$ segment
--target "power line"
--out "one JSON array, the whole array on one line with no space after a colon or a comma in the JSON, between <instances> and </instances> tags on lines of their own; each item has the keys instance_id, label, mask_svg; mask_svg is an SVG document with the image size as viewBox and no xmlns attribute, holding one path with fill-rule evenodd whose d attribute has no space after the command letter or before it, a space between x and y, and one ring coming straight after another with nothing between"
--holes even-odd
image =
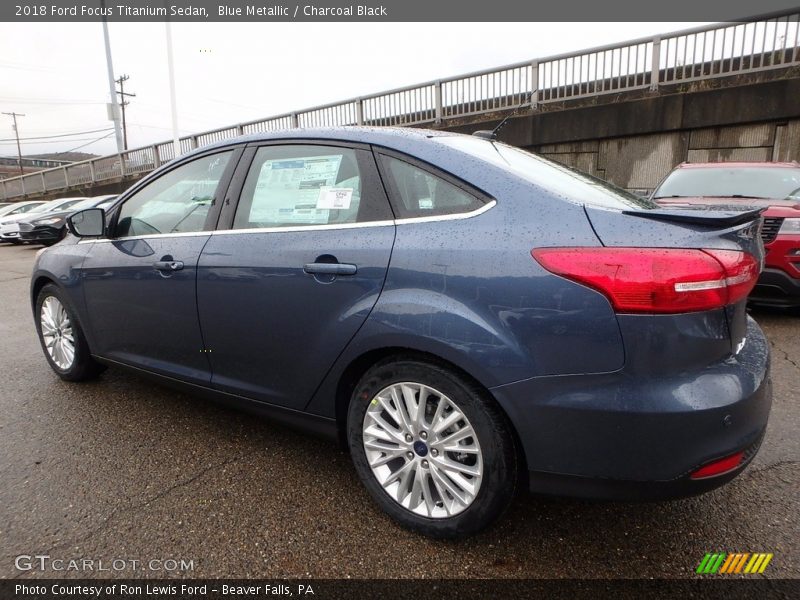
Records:
<instances>
[{"instance_id":1,"label":"power line","mask_svg":"<svg viewBox=\"0 0 800 600\"><path fill-rule=\"evenodd\" d=\"M12 102L24 104L42 104L46 105L51 104L104 104L106 103L93 100L73 99L62 98L58 99L48 99L24 97L0 96L0 101L5 102Z\"/></svg>"},{"instance_id":2,"label":"power line","mask_svg":"<svg viewBox=\"0 0 800 600\"><path fill-rule=\"evenodd\" d=\"M77 150L93 144L97 142L107 138L115 134L115 131L111 131L111 132L105 135L87 143L78 146L69 150L65 151L65 153L73 152Z\"/></svg>"},{"instance_id":3,"label":"power line","mask_svg":"<svg viewBox=\"0 0 800 600\"><path fill-rule=\"evenodd\" d=\"M59 144L72 143L78 141L83 141L95 139L91 137L86 137L84 138L76 138L53 140L48 140L32 142L31 145L55 144ZM14 146L15 142L0 142L0 146Z\"/></svg>"},{"instance_id":4,"label":"power line","mask_svg":"<svg viewBox=\"0 0 800 600\"><path fill-rule=\"evenodd\" d=\"M108 131L112 128L104 128L102 129L92 130L59 134L23 138L19 138L20 141L46 140L55 138L70 137L77 135L81 135ZM5 142L14 141L16 138L5 138L0 140L0 142ZM11 113L2 113L6 115Z\"/></svg>"}]
</instances>

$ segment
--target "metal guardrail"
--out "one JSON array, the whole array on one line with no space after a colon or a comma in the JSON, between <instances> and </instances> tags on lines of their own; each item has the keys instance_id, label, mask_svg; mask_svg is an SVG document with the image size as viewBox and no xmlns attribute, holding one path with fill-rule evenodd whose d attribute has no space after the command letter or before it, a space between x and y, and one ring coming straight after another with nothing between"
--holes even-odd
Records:
<instances>
[{"instance_id":1,"label":"metal guardrail","mask_svg":"<svg viewBox=\"0 0 800 600\"><path fill-rule=\"evenodd\" d=\"M534 110L544 104L645 88L656 92L660 86L783 68L800 65L800 11L792 10L738 23L724 23L534 60L401 88L191 135L180 139L182 152L244 134L300 127L360 125L387 126L438 125L448 120L515 109L528 105ZM0 181L0 200L118 179L128 175L147 172L174 158L173 141L166 141L149 146Z\"/></svg>"}]
</instances>

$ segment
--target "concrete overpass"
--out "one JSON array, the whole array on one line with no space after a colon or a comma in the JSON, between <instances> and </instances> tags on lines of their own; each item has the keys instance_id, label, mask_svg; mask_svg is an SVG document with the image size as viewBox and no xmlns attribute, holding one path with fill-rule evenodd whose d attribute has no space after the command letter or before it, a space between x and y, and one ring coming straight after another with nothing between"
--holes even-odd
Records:
<instances>
[{"instance_id":1,"label":"concrete overpass","mask_svg":"<svg viewBox=\"0 0 800 600\"><path fill-rule=\"evenodd\" d=\"M205 132L181 139L181 152L242 134L305 126L384 125L432 127L465 132L490 128L507 115L514 114L499 136L501 140L536 151L631 190L650 191L673 166L683 161L732 160L800 160L800 23L800 10L767 15L743 23L725 23L515 64L426 83ZM119 192L175 155L172 142L168 142L0 181L0 199L16 200Z\"/></svg>"}]
</instances>

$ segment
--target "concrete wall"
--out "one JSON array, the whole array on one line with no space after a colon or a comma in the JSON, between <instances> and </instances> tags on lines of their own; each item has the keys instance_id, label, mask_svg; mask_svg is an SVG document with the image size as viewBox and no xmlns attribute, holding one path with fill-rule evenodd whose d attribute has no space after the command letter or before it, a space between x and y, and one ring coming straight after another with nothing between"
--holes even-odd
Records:
<instances>
[{"instance_id":1,"label":"concrete wall","mask_svg":"<svg viewBox=\"0 0 800 600\"><path fill-rule=\"evenodd\" d=\"M602 178L627 189L650 192L673 167L682 162L761 161L800 161L800 118L790 121L714 127L688 131L629 136L609 139L534 146L529 148L555 160Z\"/></svg>"},{"instance_id":2,"label":"concrete wall","mask_svg":"<svg viewBox=\"0 0 800 600\"><path fill-rule=\"evenodd\" d=\"M800 77L777 81L704 91L653 96L624 102L609 101L603 105L592 104L549 112L543 111L511 119L499 134L499 139L534 151L628 189L642 192L652 190L673 167L682 162L731 161L800 161ZM463 124L449 129L467 133L480 129L490 129L497 121Z\"/></svg>"}]
</instances>

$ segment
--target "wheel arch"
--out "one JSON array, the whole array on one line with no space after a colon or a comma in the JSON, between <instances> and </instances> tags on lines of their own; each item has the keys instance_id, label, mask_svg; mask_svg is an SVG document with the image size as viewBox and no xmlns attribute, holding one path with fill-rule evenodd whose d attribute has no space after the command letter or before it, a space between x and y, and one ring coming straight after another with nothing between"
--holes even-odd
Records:
<instances>
[{"instance_id":1,"label":"wheel arch","mask_svg":"<svg viewBox=\"0 0 800 600\"><path fill-rule=\"evenodd\" d=\"M335 416L339 442L342 448L347 449L347 414L355 387L363 376L372 366L393 357L414 359L440 366L455 373L481 390L487 399L495 404L505 419L513 439L520 476L527 475L527 463L519 435L512 421L507 413L488 388L468 372L454 363L432 353L406 347L392 346L369 350L352 359L339 376L335 393Z\"/></svg>"},{"instance_id":2,"label":"wheel arch","mask_svg":"<svg viewBox=\"0 0 800 600\"><path fill-rule=\"evenodd\" d=\"M31 305L35 310L36 301L41 290L48 284L53 284L60 287L56 279L48 274L42 273L34 275L31 285Z\"/></svg>"},{"instance_id":3,"label":"wheel arch","mask_svg":"<svg viewBox=\"0 0 800 600\"><path fill-rule=\"evenodd\" d=\"M30 296L31 308L35 318L37 318L36 311L36 305L37 299L42 289L47 285L52 284L65 296L75 314L75 316L82 329L83 333L90 348L94 347L92 333L88 325L88 320L85 311L85 307L82 301L82 292L77 286L77 282L74 278L61 279L48 270L42 269L34 272L31 278Z\"/></svg>"}]
</instances>

